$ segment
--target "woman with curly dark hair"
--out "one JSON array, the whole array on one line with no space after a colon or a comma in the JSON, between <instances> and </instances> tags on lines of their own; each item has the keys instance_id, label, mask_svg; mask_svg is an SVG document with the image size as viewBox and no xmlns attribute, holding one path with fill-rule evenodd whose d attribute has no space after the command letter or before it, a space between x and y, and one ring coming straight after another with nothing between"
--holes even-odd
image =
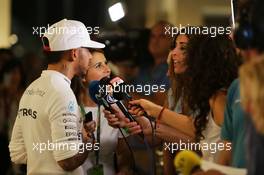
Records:
<instances>
[{"instance_id":1,"label":"woman with curly dark hair","mask_svg":"<svg viewBox=\"0 0 264 175\"><path fill-rule=\"evenodd\" d=\"M147 113L149 115L156 118L162 122L177 129L179 132L183 132L185 135L189 135L190 140L197 142L200 142L200 146L207 144L206 149L201 148L204 158L211 161L215 160L216 155L214 151L218 151L207 149L212 143L217 145L217 141L220 140L220 129L224 116L224 110L226 99L226 91L230 84L237 76L237 72L240 61L236 54L235 48L230 38L226 35L218 35L215 37L211 37L208 35L194 35L189 41L186 51L187 55L185 64L187 68L184 74L184 81L183 85L184 91L183 98L186 99L187 105L190 109L190 111L194 111L191 115L192 117L174 112L170 110L143 99L131 101L131 105L140 105ZM142 117L143 111L139 108L134 106L130 112Z\"/></svg>"},{"instance_id":2,"label":"woman with curly dark hair","mask_svg":"<svg viewBox=\"0 0 264 175\"><path fill-rule=\"evenodd\" d=\"M167 99L165 102L164 106L173 111L179 113L187 115L191 113L190 112L186 102L183 98L184 90L184 73L187 67L185 62L186 54L186 49L188 42L192 35L186 34L183 32L188 28L184 28L183 30L176 35L174 39L172 44L170 53L169 53L167 61L169 66L168 72L167 74L170 80L170 88L167 94ZM181 133L180 133L174 128L164 123L160 123L156 129L156 136L162 140L164 145L169 142L175 142L179 141L179 138L183 140L190 138ZM163 163L164 161L163 169L163 173L168 175L176 173L173 164L173 160L176 154L177 153L172 153L168 150L163 150Z\"/></svg>"},{"instance_id":3,"label":"woman with curly dark hair","mask_svg":"<svg viewBox=\"0 0 264 175\"><path fill-rule=\"evenodd\" d=\"M185 75L188 79L185 84L185 94L188 98L187 102L190 107L192 111L196 111L194 123L196 130L196 138L198 141L204 138L204 136L202 133L206 128L208 121L208 115L214 114L212 110L217 96L221 96L219 94L224 93L225 95L227 89L231 83L237 76L237 71L240 64L240 60L237 57L233 44L231 40L228 36L224 35L219 35L214 38L207 35L195 35L190 41L188 47L188 51L186 61L188 68ZM215 122L220 125L222 119L214 118Z\"/></svg>"},{"instance_id":4,"label":"woman with curly dark hair","mask_svg":"<svg viewBox=\"0 0 264 175\"><path fill-rule=\"evenodd\" d=\"M231 39L226 35L219 35L214 38L207 35L196 35L189 41L186 63L189 66L185 73L186 78L189 80L185 82L185 94L187 98L187 103L191 110L195 112L194 118L195 134L196 141L200 141L201 144L206 143L217 143L220 139L220 132L224 117L224 109L226 101L227 90L231 83L237 76L238 68L241 62L236 53ZM212 150L206 149L202 149L203 157L210 160L215 160L216 156L212 154Z\"/></svg>"}]
</instances>

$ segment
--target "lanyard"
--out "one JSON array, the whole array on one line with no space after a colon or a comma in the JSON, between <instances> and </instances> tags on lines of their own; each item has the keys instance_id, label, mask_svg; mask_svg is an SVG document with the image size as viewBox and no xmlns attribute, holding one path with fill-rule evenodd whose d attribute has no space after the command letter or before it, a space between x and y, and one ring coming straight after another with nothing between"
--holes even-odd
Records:
<instances>
[{"instance_id":1,"label":"lanyard","mask_svg":"<svg viewBox=\"0 0 264 175\"><path fill-rule=\"evenodd\" d=\"M85 113L84 107L81 103L80 107L83 119L84 120L86 112Z\"/></svg>"},{"instance_id":2,"label":"lanyard","mask_svg":"<svg viewBox=\"0 0 264 175\"><path fill-rule=\"evenodd\" d=\"M97 133L96 141L99 145L99 148L100 146L100 132L101 118L101 114L100 105L98 105L97 116L97 131L96 135ZM99 165L99 156L100 148L98 150L95 150L96 161L96 165Z\"/></svg>"}]
</instances>

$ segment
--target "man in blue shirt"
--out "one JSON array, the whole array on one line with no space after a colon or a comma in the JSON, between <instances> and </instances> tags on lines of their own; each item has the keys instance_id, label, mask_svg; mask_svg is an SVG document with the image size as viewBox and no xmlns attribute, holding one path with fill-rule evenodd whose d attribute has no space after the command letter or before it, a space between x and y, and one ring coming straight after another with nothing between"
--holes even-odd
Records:
<instances>
[{"instance_id":1,"label":"man in blue shirt","mask_svg":"<svg viewBox=\"0 0 264 175\"><path fill-rule=\"evenodd\" d=\"M223 151L219 158L219 163L233 166L242 168L246 167L248 171L248 174L264 174L264 166L262 165L264 161L264 136L256 132L256 131L252 123L251 119L242 109L240 102L239 81L235 80L232 84L229 89L225 114L224 122L222 128L221 137L224 143L232 143L232 151ZM247 2L247 4L242 4L242 7L240 17L240 26L235 36L236 43L242 50L241 52L243 57L246 59L245 64L252 61L256 59L262 55L264 50L264 10L264 2L260 0L257 0L253 2Z\"/></svg>"},{"instance_id":2,"label":"man in blue shirt","mask_svg":"<svg viewBox=\"0 0 264 175\"><path fill-rule=\"evenodd\" d=\"M227 165L232 165L230 166L241 168L245 168L245 149L244 145L245 131L245 121L246 115L243 110L241 106L240 99L239 80L237 78L231 85L228 91L226 107L224 115L224 121L221 132L221 139L227 144L228 142L232 143L232 150L224 152L222 156L220 158L219 163Z\"/></svg>"}]
</instances>

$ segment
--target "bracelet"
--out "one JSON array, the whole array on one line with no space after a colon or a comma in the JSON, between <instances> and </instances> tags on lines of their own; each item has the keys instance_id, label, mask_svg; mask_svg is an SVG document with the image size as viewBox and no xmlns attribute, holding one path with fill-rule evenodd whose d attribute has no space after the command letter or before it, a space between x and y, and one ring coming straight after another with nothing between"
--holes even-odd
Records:
<instances>
[{"instance_id":1,"label":"bracelet","mask_svg":"<svg viewBox=\"0 0 264 175\"><path fill-rule=\"evenodd\" d=\"M162 114L165 109L164 105L163 107L159 114L157 118L158 121L161 120Z\"/></svg>"}]
</instances>

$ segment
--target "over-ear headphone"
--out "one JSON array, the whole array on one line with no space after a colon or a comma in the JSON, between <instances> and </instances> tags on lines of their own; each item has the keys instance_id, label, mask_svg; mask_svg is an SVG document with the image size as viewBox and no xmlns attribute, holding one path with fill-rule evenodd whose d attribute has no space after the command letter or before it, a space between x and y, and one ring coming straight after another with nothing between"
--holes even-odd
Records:
<instances>
[{"instance_id":1,"label":"over-ear headphone","mask_svg":"<svg viewBox=\"0 0 264 175\"><path fill-rule=\"evenodd\" d=\"M253 2L249 3L247 3L242 6L241 7L238 11L239 15L239 19L237 23L236 22L236 27L234 35L234 39L237 47L243 49L248 49L254 47L255 39L256 35L252 27L251 19L252 15L252 5L251 5Z\"/></svg>"}]
</instances>

